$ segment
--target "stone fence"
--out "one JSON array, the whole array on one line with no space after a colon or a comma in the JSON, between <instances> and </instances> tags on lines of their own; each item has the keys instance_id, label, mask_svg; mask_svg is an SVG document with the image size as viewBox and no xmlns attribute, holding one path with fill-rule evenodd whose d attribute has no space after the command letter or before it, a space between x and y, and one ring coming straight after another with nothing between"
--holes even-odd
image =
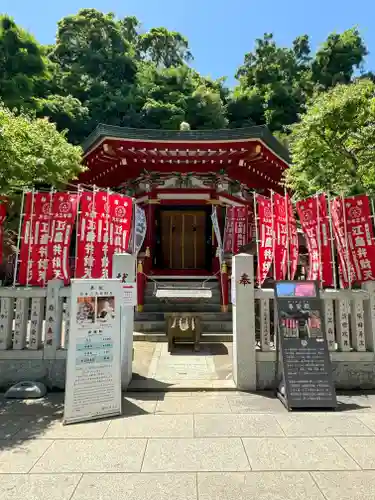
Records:
<instances>
[{"instance_id":1,"label":"stone fence","mask_svg":"<svg viewBox=\"0 0 375 500\"><path fill-rule=\"evenodd\" d=\"M66 352L69 341L70 319L70 287L64 287L63 282L54 279L46 288L0 288L0 389L20 380L31 379L45 380L52 387L64 388ZM270 289L259 289L254 286L253 256L246 254L234 256L232 270L233 334L233 374L237 387L244 390L267 389L275 386L276 357L275 342L276 309L274 305L274 291ZM375 388L375 283L371 282L359 290L325 290L321 292L324 303L324 321L335 372L336 385L341 388Z\"/></svg>"},{"instance_id":2,"label":"stone fence","mask_svg":"<svg viewBox=\"0 0 375 500\"><path fill-rule=\"evenodd\" d=\"M253 255L241 254L234 257L232 271L233 335L233 349L234 353L233 366L234 377L237 387L245 390L268 389L275 386L276 358L275 344L277 323L277 312L274 306L274 289L259 289L254 286ZM362 388L375 388L375 283L371 282L356 290L323 290L320 295L324 302L323 312L328 344L333 363L336 386L343 389Z\"/></svg>"}]
</instances>

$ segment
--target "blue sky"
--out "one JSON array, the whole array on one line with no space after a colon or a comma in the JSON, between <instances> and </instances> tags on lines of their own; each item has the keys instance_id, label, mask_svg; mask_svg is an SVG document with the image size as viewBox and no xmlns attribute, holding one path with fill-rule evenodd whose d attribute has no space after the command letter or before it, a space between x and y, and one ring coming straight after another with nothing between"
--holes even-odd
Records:
<instances>
[{"instance_id":1,"label":"blue sky","mask_svg":"<svg viewBox=\"0 0 375 500\"><path fill-rule=\"evenodd\" d=\"M66 15L73 14L81 8L95 8L106 12L113 11L119 17L135 14L143 24L143 29L147 30L151 27L164 26L171 30L179 31L188 37L195 60L193 66L202 73L213 77L228 76L228 84L234 84L233 76L237 67L242 63L244 54L252 49L255 39L262 36L264 32L273 32L279 44L288 46L297 35L308 33L314 50L332 30L339 32L357 25L362 33L370 52L367 62L367 68L375 70L375 0L306 0L161 0L0 0L0 12L12 15L18 23L33 33L41 43L52 43L55 37L57 21Z\"/></svg>"}]
</instances>

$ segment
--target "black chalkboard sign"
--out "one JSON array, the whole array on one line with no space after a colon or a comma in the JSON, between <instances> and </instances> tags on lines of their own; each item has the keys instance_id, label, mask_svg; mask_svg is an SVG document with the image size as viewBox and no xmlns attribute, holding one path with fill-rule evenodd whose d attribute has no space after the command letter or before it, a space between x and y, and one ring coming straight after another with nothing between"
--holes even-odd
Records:
<instances>
[{"instance_id":1,"label":"black chalkboard sign","mask_svg":"<svg viewBox=\"0 0 375 500\"><path fill-rule=\"evenodd\" d=\"M278 396L288 409L299 408L335 408L337 404L335 390L333 382L331 362L325 333L321 303L317 283L311 281L307 282L277 282L275 289L279 327L279 342L283 373L282 381Z\"/></svg>"}]
</instances>

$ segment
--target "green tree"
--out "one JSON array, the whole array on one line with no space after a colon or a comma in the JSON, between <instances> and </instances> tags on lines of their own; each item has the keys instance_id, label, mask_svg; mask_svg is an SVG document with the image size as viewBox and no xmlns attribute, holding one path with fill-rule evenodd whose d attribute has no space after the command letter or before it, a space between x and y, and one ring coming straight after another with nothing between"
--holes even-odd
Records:
<instances>
[{"instance_id":1,"label":"green tree","mask_svg":"<svg viewBox=\"0 0 375 500\"><path fill-rule=\"evenodd\" d=\"M278 47L272 34L265 34L263 39L257 39L254 52L246 54L244 63L238 70L236 76L239 80L239 84L233 93L232 102L227 106L231 123L239 126L253 122L257 124L266 124L273 130L280 130L285 125L294 123L302 109L305 99L306 90L304 84L309 67L310 57L309 41L307 35L296 38L291 49Z\"/></svg>"},{"instance_id":2,"label":"green tree","mask_svg":"<svg viewBox=\"0 0 375 500\"><path fill-rule=\"evenodd\" d=\"M317 52L315 58L311 56L308 36L304 35L295 39L291 48L278 47L272 34L265 34L263 38L256 40L254 51L245 55L244 64L238 69L237 76L239 83L234 92L228 107L229 118L232 125L236 127L246 125L252 121L258 124L267 124L272 131L283 130L285 126L293 124L299 120L299 115L304 112L306 103L316 91L324 91L340 83L348 83L353 81L356 69L362 66L367 50L358 30L351 29L339 34L331 34Z\"/></svg>"},{"instance_id":3,"label":"green tree","mask_svg":"<svg viewBox=\"0 0 375 500\"><path fill-rule=\"evenodd\" d=\"M304 197L318 191L323 191L336 195L342 194L351 195L363 192L375 193L375 84L368 80L360 80L350 85L339 85L328 91L317 95L308 106L306 114L302 116L301 121L292 127L292 132L289 139L292 156L292 166L287 172L287 182L298 198Z\"/></svg>"},{"instance_id":4,"label":"green tree","mask_svg":"<svg viewBox=\"0 0 375 500\"><path fill-rule=\"evenodd\" d=\"M179 33L174 31L170 31L163 27L153 28L148 32L139 36L137 46L142 58L151 61L158 66L168 68L174 66L179 66L186 62L190 62L193 58L189 48L188 40L184 36Z\"/></svg>"},{"instance_id":5,"label":"green tree","mask_svg":"<svg viewBox=\"0 0 375 500\"><path fill-rule=\"evenodd\" d=\"M19 108L22 106L29 107L31 98L35 95L37 83L41 79L46 79L47 61L44 55L42 48L31 35L21 28L16 25L13 19L6 15L0 15L0 98L10 108Z\"/></svg>"},{"instance_id":6,"label":"green tree","mask_svg":"<svg viewBox=\"0 0 375 500\"><path fill-rule=\"evenodd\" d=\"M67 137L72 144L82 142L85 137L85 133L87 129L87 123L89 120L89 111L87 107L83 106L79 100L70 95L66 96L56 94L52 94L44 98L38 98L34 100L35 112L36 116L41 118L48 117L56 124L58 130L62 131L66 130Z\"/></svg>"},{"instance_id":7,"label":"green tree","mask_svg":"<svg viewBox=\"0 0 375 500\"><path fill-rule=\"evenodd\" d=\"M93 9L82 9L77 14L63 18L58 24L56 43L50 53L51 60L59 66L59 71L56 77L61 94L70 95L81 102L83 106L89 110L89 116L83 131L85 136L100 122L121 125L124 115L132 115L131 107L133 100L133 89L135 82L137 69L134 49L129 41L125 39L123 31L124 27L117 21L113 13L105 14Z\"/></svg>"},{"instance_id":8,"label":"green tree","mask_svg":"<svg viewBox=\"0 0 375 500\"><path fill-rule=\"evenodd\" d=\"M73 179L82 171L81 158L81 148L68 143L63 133L57 131L55 125L46 119L33 119L26 115L16 115L1 104L0 109L0 194L10 196L18 194L22 188L32 186L39 183L60 187L68 181Z\"/></svg>"},{"instance_id":9,"label":"green tree","mask_svg":"<svg viewBox=\"0 0 375 500\"><path fill-rule=\"evenodd\" d=\"M333 33L329 35L327 39L318 50L316 54L311 67L312 81L323 89L327 89L339 83L349 83L352 79L356 68L360 68L368 52L359 32L355 27L340 34Z\"/></svg>"},{"instance_id":10,"label":"green tree","mask_svg":"<svg viewBox=\"0 0 375 500\"><path fill-rule=\"evenodd\" d=\"M139 74L138 97L140 113L140 126L147 128L157 128L178 129L181 122L186 120L194 129L205 128L224 128L227 124L225 106L222 99L221 89L222 81L214 81L200 76L197 72L185 65L177 67L159 69L152 65L144 64L143 69Z\"/></svg>"}]
</instances>

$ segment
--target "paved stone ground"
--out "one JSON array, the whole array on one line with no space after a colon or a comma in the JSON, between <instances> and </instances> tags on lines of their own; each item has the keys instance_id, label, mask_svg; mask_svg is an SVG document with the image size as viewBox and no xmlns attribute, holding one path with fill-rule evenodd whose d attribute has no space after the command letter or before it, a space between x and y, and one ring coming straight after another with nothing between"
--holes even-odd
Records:
<instances>
[{"instance_id":1,"label":"paved stone ground","mask_svg":"<svg viewBox=\"0 0 375 500\"><path fill-rule=\"evenodd\" d=\"M169 353L167 343L143 342L134 342L133 379L129 390L177 390L187 388L212 389L229 389L235 387L232 376L232 343L224 343L202 344L200 352L194 352L192 345L178 345L172 355Z\"/></svg>"},{"instance_id":2,"label":"paved stone ground","mask_svg":"<svg viewBox=\"0 0 375 500\"><path fill-rule=\"evenodd\" d=\"M373 500L375 496L375 395L348 395L339 397L339 411L332 413L288 413L271 394L232 392L128 393L124 396L123 415L117 418L62 427L63 395L54 393L45 400L32 403L0 401L0 500L123 500Z\"/></svg>"}]
</instances>

